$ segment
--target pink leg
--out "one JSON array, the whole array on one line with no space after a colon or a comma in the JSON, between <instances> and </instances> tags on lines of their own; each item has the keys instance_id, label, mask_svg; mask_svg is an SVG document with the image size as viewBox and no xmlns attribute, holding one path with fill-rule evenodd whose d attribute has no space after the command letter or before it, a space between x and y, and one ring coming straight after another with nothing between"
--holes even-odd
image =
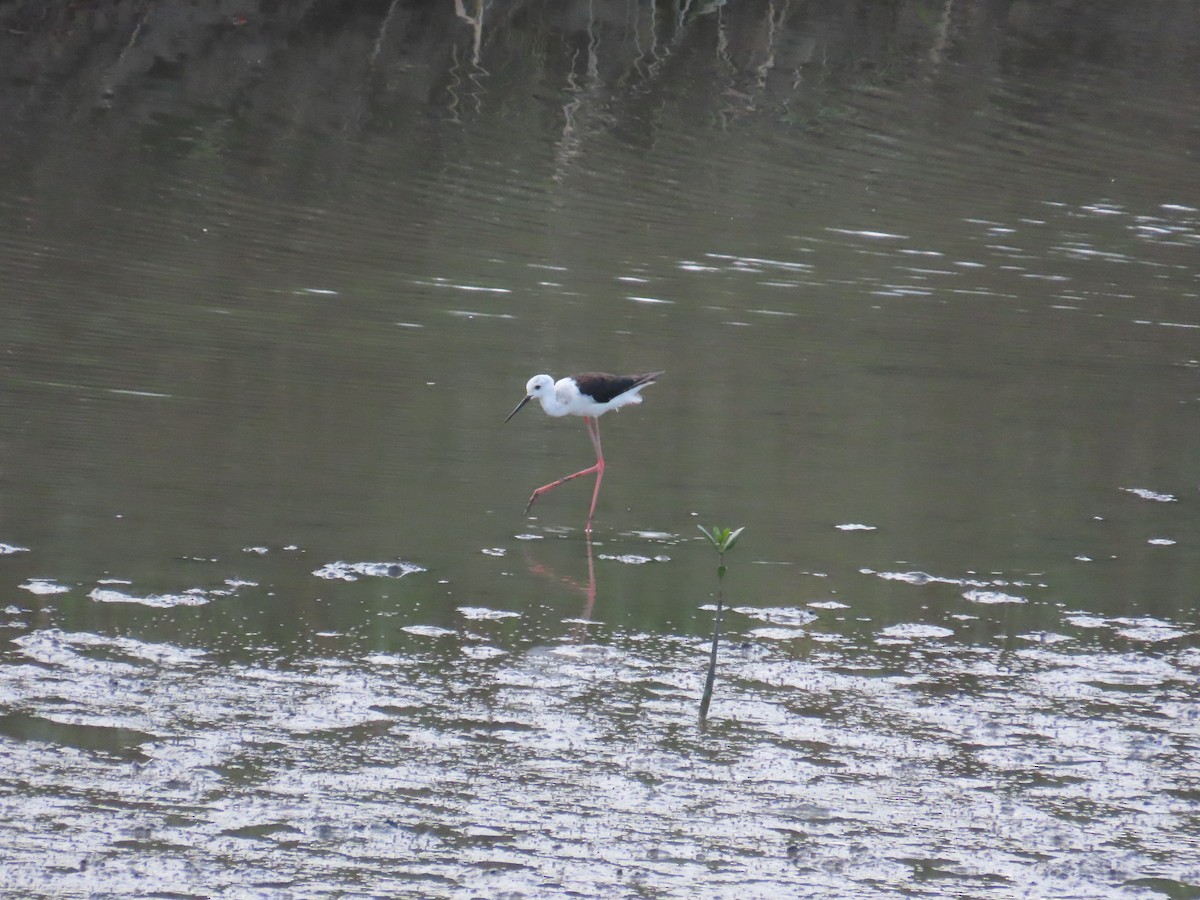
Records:
<instances>
[{"instance_id":1,"label":"pink leg","mask_svg":"<svg viewBox=\"0 0 1200 900\"><path fill-rule=\"evenodd\" d=\"M592 529L592 523L596 504L605 467L601 446L598 418L585 417L585 423L588 427L589 435L592 439L597 455L597 462L595 467L597 475L585 533L590 536Z\"/></svg>"},{"instance_id":2,"label":"pink leg","mask_svg":"<svg viewBox=\"0 0 1200 900\"><path fill-rule=\"evenodd\" d=\"M592 503L586 528L586 533L590 534L593 515L600 484L604 469L604 462L600 443L598 422L591 417L584 417L589 436L597 453L597 461L593 466L575 473L566 476L534 490L530 498L525 512L528 514L533 505L541 495L567 482L583 476L595 473L597 477Z\"/></svg>"}]
</instances>

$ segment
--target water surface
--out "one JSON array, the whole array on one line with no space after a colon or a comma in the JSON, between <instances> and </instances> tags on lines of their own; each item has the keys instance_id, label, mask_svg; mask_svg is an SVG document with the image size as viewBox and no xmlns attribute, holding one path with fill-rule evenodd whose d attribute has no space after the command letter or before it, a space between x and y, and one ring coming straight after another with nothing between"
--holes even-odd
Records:
<instances>
[{"instance_id":1,"label":"water surface","mask_svg":"<svg viewBox=\"0 0 1200 900\"><path fill-rule=\"evenodd\" d=\"M201 6L3 14L0 162L0 639L3 882L19 896L822 896L1190 896L1200 891L1197 645L1200 172L1195 157L1198 23L1189 3L1079 17L1061 4L730 4L709 8L634 3L313 5L287 13ZM592 542L582 535L591 485L566 485L521 516L531 488L592 463L582 422L546 419L534 406L502 425L532 373L667 370L640 406L602 419L607 468ZM696 726L717 576L696 524L747 525L724 584L729 611L709 728Z\"/></svg>"}]
</instances>

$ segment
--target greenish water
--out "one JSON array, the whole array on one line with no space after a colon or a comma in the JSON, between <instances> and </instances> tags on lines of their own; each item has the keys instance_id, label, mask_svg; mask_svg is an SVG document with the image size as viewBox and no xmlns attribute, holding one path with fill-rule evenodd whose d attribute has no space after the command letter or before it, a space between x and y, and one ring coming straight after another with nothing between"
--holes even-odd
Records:
<instances>
[{"instance_id":1,"label":"greenish water","mask_svg":"<svg viewBox=\"0 0 1200 900\"><path fill-rule=\"evenodd\" d=\"M1200 174L1195 155L1196 17L1185 3L1076 21L1055 6L727 5L707 11L630 4L489 5L477 31L450 6L312 7L293 21L191 6L45 23L9 18L0 46L10 131L0 156L0 811L0 881L13 896L834 897L1191 896L1200 890L1197 644ZM583 424L529 410L503 425L533 373L667 370L640 406L602 418L607 473L587 542L588 478L553 491L522 517L531 489L593 462ZM717 578L696 524L747 526L728 562L726 634L707 731L696 727Z\"/></svg>"}]
</instances>

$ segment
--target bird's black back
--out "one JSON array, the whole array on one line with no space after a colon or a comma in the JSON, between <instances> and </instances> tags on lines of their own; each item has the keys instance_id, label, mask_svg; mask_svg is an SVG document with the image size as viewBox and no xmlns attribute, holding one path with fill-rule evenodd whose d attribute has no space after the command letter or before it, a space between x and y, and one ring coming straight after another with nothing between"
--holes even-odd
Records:
<instances>
[{"instance_id":1,"label":"bird's black back","mask_svg":"<svg viewBox=\"0 0 1200 900\"><path fill-rule=\"evenodd\" d=\"M637 386L652 383L663 371L642 374L617 376L605 373L584 373L571 376L581 392L590 396L598 403L606 403Z\"/></svg>"}]
</instances>

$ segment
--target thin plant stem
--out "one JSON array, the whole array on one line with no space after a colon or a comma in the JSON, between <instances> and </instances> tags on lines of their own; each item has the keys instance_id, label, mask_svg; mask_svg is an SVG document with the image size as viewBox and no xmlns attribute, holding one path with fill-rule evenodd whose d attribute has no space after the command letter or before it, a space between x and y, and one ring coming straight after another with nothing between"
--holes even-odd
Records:
<instances>
[{"instance_id":1,"label":"thin plant stem","mask_svg":"<svg viewBox=\"0 0 1200 900\"><path fill-rule=\"evenodd\" d=\"M725 569L722 552L719 556L717 605L714 622L714 628L711 647L709 665L699 713L699 720L701 728L705 727L708 712L714 688L721 622L723 609L723 578Z\"/></svg>"}]
</instances>

